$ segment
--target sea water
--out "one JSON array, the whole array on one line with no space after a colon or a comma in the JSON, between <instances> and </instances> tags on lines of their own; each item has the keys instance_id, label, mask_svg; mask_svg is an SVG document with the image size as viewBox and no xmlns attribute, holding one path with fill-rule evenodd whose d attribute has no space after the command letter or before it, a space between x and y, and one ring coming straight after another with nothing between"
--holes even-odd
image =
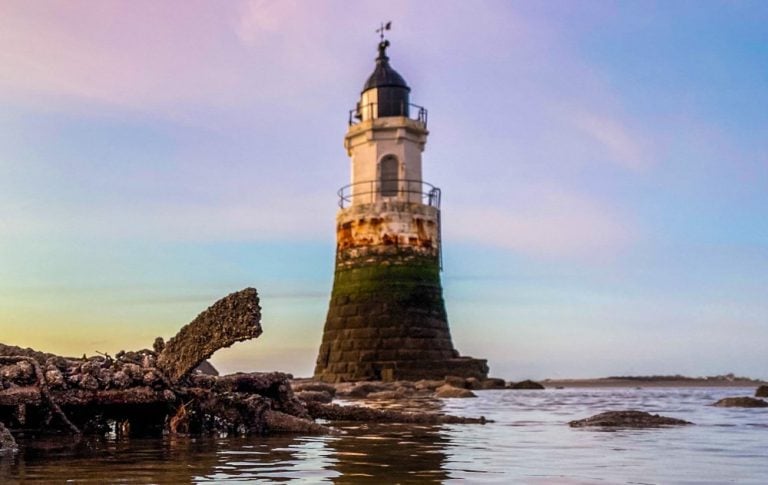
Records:
<instances>
[{"instance_id":1,"label":"sea water","mask_svg":"<svg viewBox=\"0 0 768 485\"><path fill-rule=\"evenodd\" d=\"M58 438L42 440L19 437L20 451L14 455L0 454L0 483L255 483L286 482L309 483L500 483L567 484L768 483L768 409L720 408L710 405L723 397L753 395L754 388L588 388L535 391L477 391L478 398L395 402L369 402L377 406L430 408L461 416L483 416L495 422L486 424L425 426L418 425L338 423L339 434L320 436L285 435L241 438L188 438L128 439ZM610 430L569 428L568 422L605 411L627 409L647 411L694 422L693 426L638 430L626 429Z\"/></svg>"}]
</instances>

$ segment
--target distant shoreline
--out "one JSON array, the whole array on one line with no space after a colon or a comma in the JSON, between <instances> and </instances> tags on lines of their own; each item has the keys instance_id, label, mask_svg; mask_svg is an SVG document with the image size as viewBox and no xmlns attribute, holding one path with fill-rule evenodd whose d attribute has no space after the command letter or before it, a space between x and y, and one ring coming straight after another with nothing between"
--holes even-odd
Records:
<instances>
[{"instance_id":1,"label":"distant shoreline","mask_svg":"<svg viewBox=\"0 0 768 485\"><path fill-rule=\"evenodd\" d=\"M652 387L756 387L766 384L766 381L747 379L717 379L697 378L634 377L630 378L600 378L578 379L546 379L539 382L547 388L579 388L594 387L598 388L629 387L635 388Z\"/></svg>"}]
</instances>

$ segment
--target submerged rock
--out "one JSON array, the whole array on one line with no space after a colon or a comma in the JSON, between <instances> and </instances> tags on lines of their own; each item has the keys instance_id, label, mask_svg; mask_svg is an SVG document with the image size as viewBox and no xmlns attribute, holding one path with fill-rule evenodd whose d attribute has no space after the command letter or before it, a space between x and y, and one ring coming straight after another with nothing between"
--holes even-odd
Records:
<instances>
[{"instance_id":1,"label":"submerged rock","mask_svg":"<svg viewBox=\"0 0 768 485\"><path fill-rule=\"evenodd\" d=\"M720 407L733 407L756 408L761 408L768 407L768 402L764 401L764 400L751 397L728 397L720 400L713 404L713 406Z\"/></svg>"},{"instance_id":2,"label":"submerged rock","mask_svg":"<svg viewBox=\"0 0 768 485\"><path fill-rule=\"evenodd\" d=\"M458 388L453 386L449 384L446 384L436 389L435 396L439 398L472 398L477 396L473 392L467 389Z\"/></svg>"},{"instance_id":3,"label":"submerged rock","mask_svg":"<svg viewBox=\"0 0 768 485\"><path fill-rule=\"evenodd\" d=\"M526 380L511 384L507 387L510 389L523 390L542 390L546 388L543 385L537 382L530 380Z\"/></svg>"},{"instance_id":4,"label":"submerged rock","mask_svg":"<svg viewBox=\"0 0 768 485\"><path fill-rule=\"evenodd\" d=\"M762 385L756 390L755 397L768 397L768 385Z\"/></svg>"},{"instance_id":5,"label":"submerged rock","mask_svg":"<svg viewBox=\"0 0 768 485\"><path fill-rule=\"evenodd\" d=\"M608 411L585 419L570 421L568 426L576 427L646 428L662 427L669 426L694 424L684 420L656 415L645 412L632 410L625 411Z\"/></svg>"}]
</instances>

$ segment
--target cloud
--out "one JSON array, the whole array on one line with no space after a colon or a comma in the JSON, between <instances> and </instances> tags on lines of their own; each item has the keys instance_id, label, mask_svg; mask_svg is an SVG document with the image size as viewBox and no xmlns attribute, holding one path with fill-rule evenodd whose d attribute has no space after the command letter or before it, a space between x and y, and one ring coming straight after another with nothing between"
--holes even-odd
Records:
<instances>
[{"instance_id":1,"label":"cloud","mask_svg":"<svg viewBox=\"0 0 768 485\"><path fill-rule=\"evenodd\" d=\"M446 226L447 238L500 246L527 255L539 258L598 260L614 257L631 246L639 235L638 229L628 222L628 218L595 199L580 193L552 187L540 187L518 190L507 199L504 206L490 205L486 208L453 208Z\"/></svg>"},{"instance_id":2,"label":"cloud","mask_svg":"<svg viewBox=\"0 0 768 485\"><path fill-rule=\"evenodd\" d=\"M630 170L637 171L644 169L650 164L640 138L629 130L625 124L615 118L588 112L579 112L571 115L571 121L573 125L599 145L608 156L609 160L622 167Z\"/></svg>"},{"instance_id":3,"label":"cloud","mask_svg":"<svg viewBox=\"0 0 768 485\"><path fill-rule=\"evenodd\" d=\"M316 82L331 81L339 62L328 42L317 42L317 36L334 27L316 19L327 14L327 8L301 8L294 2L237 1L220 3L194 1L174 2L100 2L97 6L82 0L44 4L19 1L3 2L0 8L0 78L0 101L13 100L48 108L60 106L83 108L85 103L166 115L203 106L238 108L256 102L273 102L283 96L283 102L288 102L304 90L312 88L299 73L311 70Z\"/></svg>"}]
</instances>

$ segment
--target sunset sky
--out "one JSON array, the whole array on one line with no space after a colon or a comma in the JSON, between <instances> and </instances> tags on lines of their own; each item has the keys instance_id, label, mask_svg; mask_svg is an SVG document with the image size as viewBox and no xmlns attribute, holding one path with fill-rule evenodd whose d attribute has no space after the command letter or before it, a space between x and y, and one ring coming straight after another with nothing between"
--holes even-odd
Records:
<instances>
[{"instance_id":1,"label":"sunset sky","mask_svg":"<svg viewBox=\"0 0 768 485\"><path fill-rule=\"evenodd\" d=\"M768 1L547 1L162 1L2 0L0 14L0 342L71 355L148 347L157 335L167 338L218 298L247 286L257 287L262 298L264 335L216 354L213 362L222 370L281 370L310 375L319 345L333 277L336 190L349 180L349 162L342 145L349 113L375 63L378 22L392 20L390 59L412 88L411 101L429 108L429 139L424 155L425 179L443 189L444 291L454 344L463 354L488 358L492 375L509 379L639 374L738 375L768 377Z\"/></svg>"}]
</instances>

